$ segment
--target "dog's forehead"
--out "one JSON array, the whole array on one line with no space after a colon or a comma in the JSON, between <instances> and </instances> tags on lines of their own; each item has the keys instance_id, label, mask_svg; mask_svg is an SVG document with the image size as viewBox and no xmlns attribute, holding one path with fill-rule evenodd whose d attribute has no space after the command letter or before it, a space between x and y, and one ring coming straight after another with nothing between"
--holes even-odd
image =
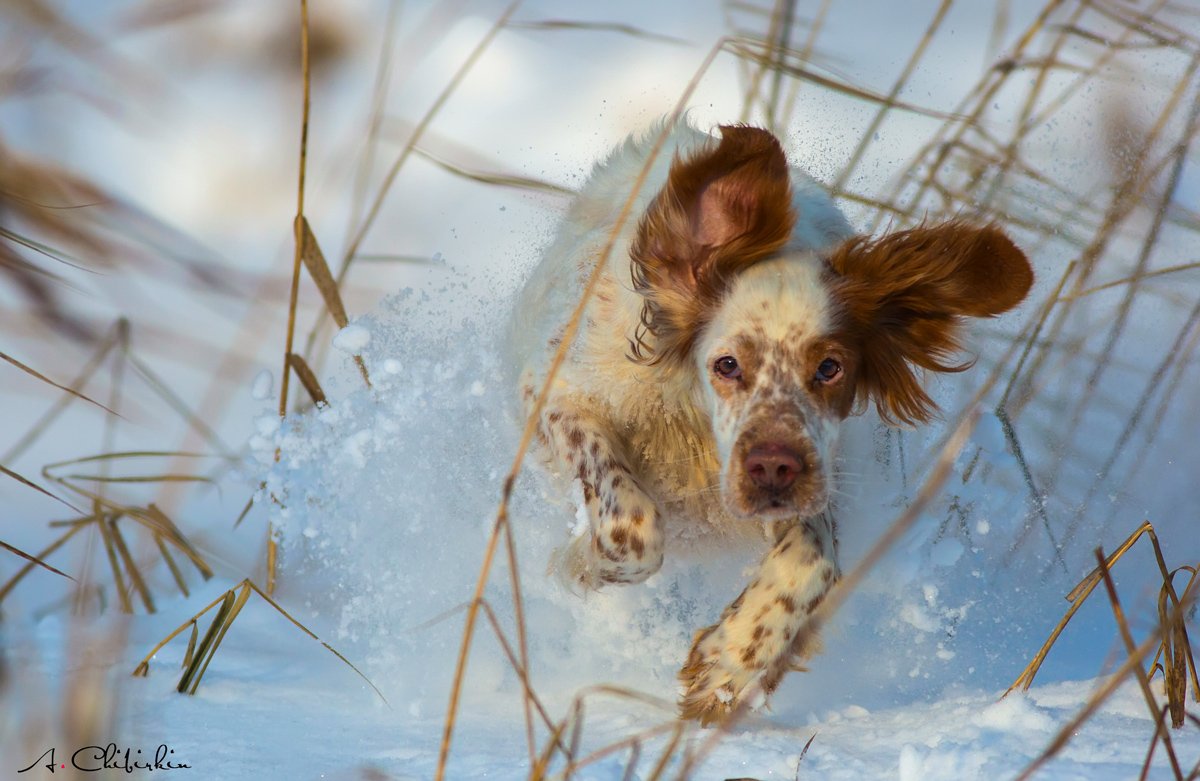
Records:
<instances>
[{"instance_id":1,"label":"dog's forehead","mask_svg":"<svg viewBox=\"0 0 1200 781\"><path fill-rule=\"evenodd\" d=\"M715 315L708 330L709 349L732 347L732 341L750 339L760 343L761 349L777 343L798 347L803 343L828 333L831 327L832 309L829 292L823 281L823 267L818 258L809 252L784 256L757 264L739 275Z\"/></svg>"}]
</instances>

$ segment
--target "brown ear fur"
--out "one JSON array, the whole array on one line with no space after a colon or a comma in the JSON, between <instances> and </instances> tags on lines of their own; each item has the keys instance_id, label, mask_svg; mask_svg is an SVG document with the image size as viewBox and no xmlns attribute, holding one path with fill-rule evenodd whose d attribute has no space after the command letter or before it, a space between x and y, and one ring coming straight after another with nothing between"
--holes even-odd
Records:
<instances>
[{"instance_id":1,"label":"brown ear fur","mask_svg":"<svg viewBox=\"0 0 1200 781\"><path fill-rule=\"evenodd\" d=\"M1033 273L1026 257L1000 229L994 226L975 227L955 220L940 225L919 227L874 239L856 236L837 249L828 263L836 274L833 289L845 308L844 326L848 337L858 344L864 355L856 388L860 398L873 398L883 420L909 424L928 421L938 409L916 377L915 367L944 372L965 371L972 363L954 364L947 363L959 348L961 316L987 317L999 314L1021 303L1033 284Z\"/></svg>"},{"instance_id":2,"label":"brown ear fur","mask_svg":"<svg viewBox=\"0 0 1200 781\"><path fill-rule=\"evenodd\" d=\"M777 251L789 238L794 221L787 162L777 139L765 130L743 126L722 126L720 143L688 158L673 160L667 183L643 215L631 251L633 287L644 297L642 325L631 344L633 359L644 363L679 362L684 359L735 274ZM644 340L647 333L653 336L652 343Z\"/></svg>"}]
</instances>

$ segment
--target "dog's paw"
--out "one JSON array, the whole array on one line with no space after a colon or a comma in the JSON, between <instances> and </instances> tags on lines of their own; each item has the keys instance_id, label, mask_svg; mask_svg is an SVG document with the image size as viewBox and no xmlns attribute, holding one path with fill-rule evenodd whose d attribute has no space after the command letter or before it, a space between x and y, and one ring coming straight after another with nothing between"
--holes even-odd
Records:
<instances>
[{"instance_id":1,"label":"dog's paw","mask_svg":"<svg viewBox=\"0 0 1200 781\"><path fill-rule=\"evenodd\" d=\"M643 582L661 568L664 555L663 538L654 502L628 479L621 491L613 494L587 496L587 509L591 529L573 539L553 556L552 567L570 588L595 589L609 583L634 584Z\"/></svg>"},{"instance_id":2,"label":"dog's paw","mask_svg":"<svg viewBox=\"0 0 1200 781\"><path fill-rule=\"evenodd\" d=\"M679 705L681 718L696 720L705 726L723 721L740 705L743 697L759 687L752 687L763 675L764 669L749 666L731 657L731 650L725 640L723 627L719 624L697 632L687 662L678 674L682 684ZM762 691L763 701L768 692Z\"/></svg>"},{"instance_id":3,"label":"dog's paw","mask_svg":"<svg viewBox=\"0 0 1200 781\"><path fill-rule=\"evenodd\" d=\"M583 591L596 590L603 586L605 582L602 578L591 540L592 536L590 532L572 538L568 544L554 552L551 559L550 570L559 577L564 586L573 591Z\"/></svg>"}]
</instances>

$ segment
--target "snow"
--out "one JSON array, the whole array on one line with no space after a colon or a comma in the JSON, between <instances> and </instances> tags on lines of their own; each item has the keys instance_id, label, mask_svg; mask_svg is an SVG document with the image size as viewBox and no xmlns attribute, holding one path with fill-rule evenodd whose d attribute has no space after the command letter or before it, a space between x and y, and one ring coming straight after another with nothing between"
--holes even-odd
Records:
<instances>
[{"instance_id":1,"label":"snow","mask_svg":"<svg viewBox=\"0 0 1200 781\"><path fill-rule=\"evenodd\" d=\"M255 599L230 632L195 698L173 693L183 644L168 646L153 661L149 678L125 680L129 723L141 725L134 740L123 745L152 750L163 742L193 768L186 777L209 779L361 779L368 768L394 779L430 779L436 766L444 699L425 701L390 696L387 706L339 662ZM802 717L782 719L768 712L754 715L723 739L696 773L695 778L822 779L841 781L882 778L952 781L1013 778L1040 752L1052 735L1092 693L1096 680L1050 683L999 701L998 690L947 691L932 699L872 711L851 702ZM1131 681L1110 702L1037 777L1089 781L1135 778L1152 728L1140 692ZM447 778L514 781L528 777L522 722L517 700L509 693L476 701L460 718ZM660 724L669 714L597 698L588 702L579 756L617 739ZM38 627L37 646L50 652L49 658L30 660L31 669L54 667L61 659L68 634L62 621L46 619ZM586 768L577 777L599 781L621 778L630 753L623 751ZM644 740L639 778L644 778L665 746L665 735ZM1194 731L1177 733L1176 748L1182 758L1198 756L1200 741ZM135 632L133 646L151 642L168 622L145 622ZM696 750L711 737L712 730L699 730L685 737L682 748ZM1161 748L1152 778L1164 777ZM117 666L122 675L131 665L123 659ZM667 778L679 767L671 763Z\"/></svg>"},{"instance_id":2,"label":"snow","mask_svg":"<svg viewBox=\"0 0 1200 781\"><path fill-rule=\"evenodd\" d=\"M352 355L361 353L371 341L371 331L359 323L350 323L338 331L333 340L333 346L341 352Z\"/></svg>"},{"instance_id":3,"label":"snow","mask_svg":"<svg viewBox=\"0 0 1200 781\"><path fill-rule=\"evenodd\" d=\"M433 773L464 619L520 428L502 339L515 288L555 214L522 196L495 208L494 189L472 204L458 201L456 186L415 167L397 183L420 194L398 197L426 235L397 220L394 235L372 234L378 246L430 255L436 267L411 288L374 303L396 280L357 296L367 312L333 336L335 366L320 377L331 404L280 419L272 410L273 374L263 369L249 384L256 410L235 423L251 454L236 490L258 490L258 506L230 544L221 520L202 530L223 575L153 614L115 623L119 638L85 659L76 627L61 614L1 624L7 665L0 768L7 771L38 742L61 740L47 724L89 705L64 696L77 673L99 674L122 703L111 739L152 750L162 741L193 766L188 779L364 778L371 769L394 779L429 779ZM947 489L825 629L824 652L717 745L695 778L1010 779L1032 760L1102 683L1101 671L1122 653L1106 603L1086 606L1066 630L1030 692L999 699L1067 606L1061 597L1094 562L1089 545L1115 546L1143 516L1154 521L1175 565L1196 560L1193 404L1172 407L1157 443L1114 490L1110 517L1092 519L1063 565L1054 561L999 416L985 411ZM576 693L605 682L663 701L667 707L598 694L587 698L579 755L672 719L677 671L694 630L710 623L745 583L754 550L714 550L695 558L675 556L646 584L580 596L544 573L551 556L586 525L579 496L527 468L517 482L509 515L521 576L533 684L553 719L566 716ZM675 58L654 47L663 78L630 99L628 85L647 82L646 60L628 55L597 78L617 106L570 82L567 67L474 90L452 104L464 139L493 104L482 99L539 85L560 117L543 136L529 136L526 113L495 109L485 151L527 173L568 182L622 134L663 110L692 72L695 50ZM160 650L146 680L128 677L140 657L191 613L252 573L260 539L243 536L272 522L281 542L280 603L358 666L384 693L386 705L353 672L254 596L228 635L194 698L174 694L186 636ZM528 777L519 683L487 621L479 623L447 776L455 780ZM939 425L917 432L883 432L868 424L858 429L876 459L844 465L848 489L862 495L861 511L841 527L842 562L848 569L914 496ZM1127 683L1037 777L1102 781L1137 777L1153 728L1140 691ZM1087 422L1077 447L1083 456L1105 451L1133 396L1168 329L1153 319L1140 327L1109 371L1114 393ZM846 157L846 113L816 111L793 136L794 157L827 181ZM1116 572L1136 632L1143 636L1155 615L1154 563L1140 543ZM261 187L283 206L262 224L289 225L294 172L288 164L227 207L249 211ZM549 44L505 35L486 75L545 63ZM515 638L511 587L503 543L485 595L509 639ZM1029 430L1053 430L1060 397L1079 393L1078 377L1049 375L1040 391L1052 401L1029 412ZM951 57L917 75L913 90L964 88L978 71ZM715 72L696 104L699 123L730 119L730 73ZM1050 510L1067 514L1094 468L1081 457L1048 493ZM854 47L854 78L885 87L895 76L886 54L858 59L876 43ZM987 361L972 372L936 385L949 421ZM587 766L576 778L622 779L629 754L625 751ZM179 133L174 143L208 167L222 157L198 133ZM889 127L894 159L865 166L860 176L883 182L909 152ZM1188 768L1200 758L1200 729L1176 732L1176 750ZM313 213L336 223L335 188L325 183L313 192ZM192 227L202 236L235 219L210 203ZM636 778L646 778L668 738L644 739ZM1063 456L1053 442L1025 454L1045 472ZM1073 149L1037 149L1042 156L1090 155L1088 144L1063 133ZM699 13L679 18L680 33L708 41ZM445 82L439 73L419 72L405 86L429 92ZM325 135L312 151L345 163L347 153ZM470 48L483 22L475 16L452 43ZM700 729L684 736L683 749L696 749L714 734ZM374 385L366 388L350 356L362 353ZM956 45L974 61L983 49L962 33ZM1031 314L1024 310L996 322L1010 333ZM1073 326L1087 332L1106 316L1097 308ZM229 178L244 187L246 162L236 155ZM337 246L336 231L316 225L327 250ZM1042 266L1039 293L1054 282L1054 268ZM887 19L874 27L906 46ZM888 3L884 11L912 21L910 10ZM1150 776L1167 777L1161 748ZM977 447L976 480L965 476ZM176 187L176 199L205 189ZM452 117L438 131L453 138ZM324 108L318 122L342 115Z\"/></svg>"}]
</instances>

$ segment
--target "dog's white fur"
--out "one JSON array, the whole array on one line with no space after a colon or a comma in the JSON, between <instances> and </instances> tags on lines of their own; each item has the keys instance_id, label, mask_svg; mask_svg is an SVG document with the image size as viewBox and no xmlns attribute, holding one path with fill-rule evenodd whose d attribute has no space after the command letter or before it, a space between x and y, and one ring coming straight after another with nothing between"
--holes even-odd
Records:
<instances>
[{"instance_id":1,"label":"dog's white fur","mask_svg":"<svg viewBox=\"0 0 1200 781\"><path fill-rule=\"evenodd\" d=\"M537 430L541 455L551 472L581 485L591 532L573 540L557 562L565 578L584 587L641 582L658 570L670 541L702 535L766 539L771 545L757 575L716 624L698 632L683 672L682 715L708 722L726 715L755 681L769 694L794 659L812 653L814 642L802 626L838 576L835 531L826 509L836 481L833 473L839 425L855 401L870 396L880 403L889 391L872 373L870 346L860 346L871 326L847 324L883 299L882 283L857 279L854 267L831 272L831 254L850 244L843 266L878 248L854 244L848 221L814 179L782 162L782 151L764 132L726 127L721 142L682 123L670 131L586 305L582 326L555 378ZM529 411L570 316L653 145L658 128L643 138L630 138L595 168L519 300L513 340L521 372L520 393ZM785 194L789 190L792 228L763 258L734 268L685 341L686 356L664 360L665 327L647 326L647 300L661 294L663 308L674 306L652 260L635 261L631 276L631 257L672 255L672 240L700 252L738 238L754 211L772 197L758 194L760 181L781 177ZM953 345L952 325L944 325L946 344L930 341L929 354L892 359L945 370L940 359ZM1014 303L1011 296L987 305L945 305L947 316L1000 312ZM979 288L982 262L973 256L959 276ZM703 176L686 170L694 161L712 158L717 171ZM919 402L893 416L908 422L923 417ZM736 357L737 377L726 377L716 369L728 357ZM673 279L687 290L691 270L672 268ZM687 235L657 236L673 220ZM839 367L832 380L822 375L830 359ZM928 254L926 234L921 245L900 250ZM1009 258L1005 274L1020 273L1019 263ZM651 278L638 285L637 263ZM763 477L762 463L782 477Z\"/></svg>"}]
</instances>

